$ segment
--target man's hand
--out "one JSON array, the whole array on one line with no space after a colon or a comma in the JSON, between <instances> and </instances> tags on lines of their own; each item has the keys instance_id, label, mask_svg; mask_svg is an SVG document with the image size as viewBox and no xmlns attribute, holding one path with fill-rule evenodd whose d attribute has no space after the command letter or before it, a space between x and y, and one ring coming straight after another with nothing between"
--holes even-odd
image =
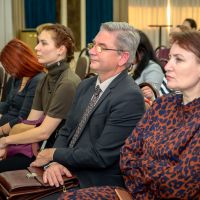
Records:
<instances>
[{"instance_id":1,"label":"man's hand","mask_svg":"<svg viewBox=\"0 0 200 200\"><path fill-rule=\"evenodd\" d=\"M49 183L50 186L54 186L59 187L59 185L63 185L64 183L62 176L64 176L64 175L68 177L71 177L72 175L68 169L62 165L58 163L54 162L50 164L50 165L45 171L43 175L43 179L44 183Z\"/></svg>"},{"instance_id":2,"label":"man's hand","mask_svg":"<svg viewBox=\"0 0 200 200\"><path fill-rule=\"evenodd\" d=\"M48 148L50 149L46 149L40 152L37 156L35 161L31 163L31 165L29 166L39 167L43 166L47 164L51 161L53 160L53 156L56 149L54 148Z\"/></svg>"}]
</instances>

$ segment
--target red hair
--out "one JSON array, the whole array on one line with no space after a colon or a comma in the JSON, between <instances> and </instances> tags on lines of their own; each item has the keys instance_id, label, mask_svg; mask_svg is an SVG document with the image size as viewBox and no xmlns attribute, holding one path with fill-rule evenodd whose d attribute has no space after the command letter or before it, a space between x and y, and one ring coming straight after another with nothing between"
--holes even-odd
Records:
<instances>
[{"instance_id":1,"label":"red hair","mask_svg":"<svg viewBox=\"0 0 200 200\"><path fill-rule=\"evenodd\" d=\"M31 49L23 42L17 39L12 39L2 50L0 56L0 61L7 72L13 76L18 77L16 78L28 77L32 77L39 73L40 72L44 71L44 66L38 62L36 57Z\"/></svg>"}]
</instances>

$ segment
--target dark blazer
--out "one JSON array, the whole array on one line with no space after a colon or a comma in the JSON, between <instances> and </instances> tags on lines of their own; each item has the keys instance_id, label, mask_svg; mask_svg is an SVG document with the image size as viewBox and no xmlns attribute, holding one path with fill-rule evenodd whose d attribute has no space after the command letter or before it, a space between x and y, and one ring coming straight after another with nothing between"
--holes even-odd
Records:
<instances>
[{"instance_id":1,"label":"dark blazer","mask_svg":"<svg viewBox=\"0 0 200 200\"><path fill-rule=\"evenodd\" d=\"M56 149L53 160L65 166L77 175L79 179L81 188L93 186L110 185L116 185L123 186L123 181L119 167L119 161L120 149L124 142L143 115L145 108L143 96L139 88L135 83L132 78L128 76L127 71L125 70L115 78L104 92L98 101L83 130L81 136L73 148L69 148L68 146L71 139L84 111L94 92L97 77L93 77L82 81L77 90L75 98L67 118L66 123L60 131L54 146Z\"/></svg>"}]
</instances>

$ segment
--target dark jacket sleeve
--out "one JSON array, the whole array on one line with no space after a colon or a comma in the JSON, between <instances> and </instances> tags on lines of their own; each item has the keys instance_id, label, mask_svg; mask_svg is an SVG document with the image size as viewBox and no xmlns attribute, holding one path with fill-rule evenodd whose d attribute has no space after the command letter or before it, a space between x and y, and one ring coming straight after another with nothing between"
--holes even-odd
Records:
<instances>
[{"instance_id":1,"label":"dark jacket sleeve","mask_svg":"<svg viewBox=\"0 0 200 200\"><path fill-rule=\"evenodd\" d=\"M78 145L73 148L67 148L66 144L66 140L64 137L64 131L62 134L56 144L58 148L56 149L53 160L62 164L72 170L78 169L91 168L95 169L106 168L118 161L120 148L139 120L142 116L144 112L144 102L142 94L136 89L135 91L131 90L133 92L125 92L121 93L114 91L115 95L110 93L108 98L100 105L102 113L95 112L85 130L89 132L90 137L88 137L88 145L82 147ZM69 128L73 122L68 122L68 126L65 127L68 132L65 134L69 135L69 133L72 129ZM103 110L107 109L106 112ZM116 93L120 95L116 95Z\"/></svg>"}]
</instances>

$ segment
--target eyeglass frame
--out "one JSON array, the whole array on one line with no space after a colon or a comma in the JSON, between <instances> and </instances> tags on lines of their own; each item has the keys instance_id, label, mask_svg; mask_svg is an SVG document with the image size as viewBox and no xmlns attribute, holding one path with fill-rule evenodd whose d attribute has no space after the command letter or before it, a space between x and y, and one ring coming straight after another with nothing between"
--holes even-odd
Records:
<instances>
[{"instance_id":1,"label":"eyeglass frame","mask_svg":"<svg viewBox=\"0 0 200 200\"><path fill-rule=\"evenodd\" d=\"M119 49L115 49L103 47L101 45L95 44L92 42L87 44L87 49L89 50L95 47L95 49L98 53L102 53L102 51L113 51L122 52L126 52L126 50Z\"/></svg>"}]
</instances>

